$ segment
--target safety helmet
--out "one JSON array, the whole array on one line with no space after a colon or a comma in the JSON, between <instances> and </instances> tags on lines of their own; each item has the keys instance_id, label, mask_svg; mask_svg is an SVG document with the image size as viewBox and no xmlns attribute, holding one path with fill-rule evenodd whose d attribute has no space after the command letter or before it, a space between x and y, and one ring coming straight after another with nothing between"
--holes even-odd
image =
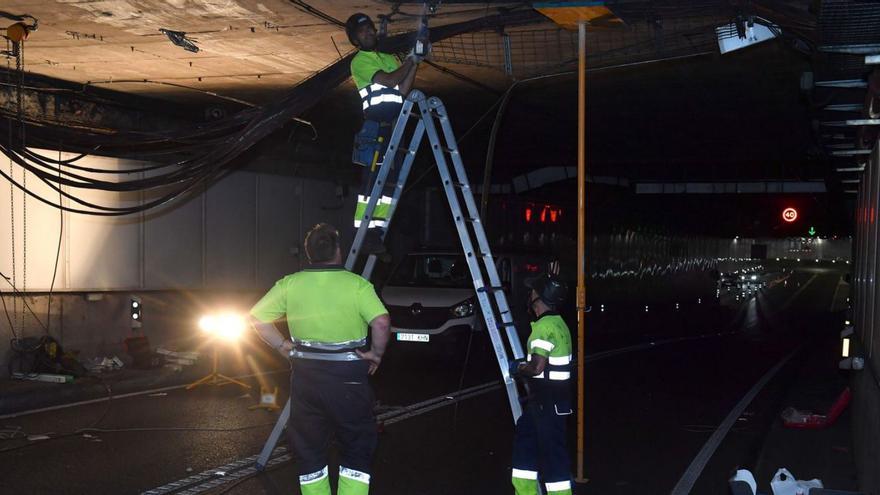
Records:
<instances>
[{"instance_id":1,"label":"safety helmet","mask_svg":"<svg viewBox=\"0 0 880 495\"><path fill-rule=\"evenodd\" d=\"M352 15L348 18L345 24L345 28L347 36L351 44L357 47L356 30L366 22L373 26L373 21L368 15L359 12Z\"/></svg>"},{"instance_id":2,"label":"safety helmet","mask_svg":"<svg viewBox=\"0 0 880 495\"><path fill-rule=\"evenodd\" d=\"M525 286L534 290L542 301L551 308L555 309L562 305L566 299L568 291L567 285L556 275L552 273L543 273L537 276L525 279Z\"/></svg>"}]
</instances>

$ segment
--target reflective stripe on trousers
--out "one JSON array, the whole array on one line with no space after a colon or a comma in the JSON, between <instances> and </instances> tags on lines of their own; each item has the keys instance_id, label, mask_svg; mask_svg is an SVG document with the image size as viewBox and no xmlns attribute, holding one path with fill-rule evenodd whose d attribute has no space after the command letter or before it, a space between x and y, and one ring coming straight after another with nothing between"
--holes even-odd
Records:
<instances>
[{"instance_id":1,"label":"reflective stripe on trousers","mask_svg":"<svg viewBox=\"0 0 880 495\"><path fill-rule=\"evenodd\" d=\"M390 196L383 195L377 201L372 217L369 221L369 228L378 227L383 229L386 225L386 221L390 212L390 206L393 198ZM370 197L365 195L358 195L358 200L354 215L354 227L357 228L362 224L363 218L367 208Z\"/></svg>"},{"instance_id":2,"label":"reflective stripe on trousers","mask_svg":"<svg viewBox=\"0 0 880 495\"><path fill-rule=\"evenodd\" d=\"M513 451L511 479L516 495L538 495L538 470L540 465L540 476L544 482L549 495L571 495L568 451L566 445L566 417L557 413L553 404L534 404L530 402L516 424Z\"/></svg>"},{"instance_id":3,"label":"reflective stripe on trousers","mask_svg":"<svg viewBox=\"0 0 880 495\"><path fill-rule=\"evenodd\" d=\"M367 495L369 491L370 479L370 475L364 472L359 471L342 466L339 467L339 475L337 495Z\"/></svg>"}]
</instances>

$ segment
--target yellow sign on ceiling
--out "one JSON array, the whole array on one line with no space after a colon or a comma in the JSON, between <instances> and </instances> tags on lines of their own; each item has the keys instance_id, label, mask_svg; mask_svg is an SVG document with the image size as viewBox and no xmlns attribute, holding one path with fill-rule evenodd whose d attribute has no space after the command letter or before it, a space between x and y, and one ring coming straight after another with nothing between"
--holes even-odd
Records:
<instances>
[{"instance_id":1,"label":"yellow sign on ceiling","mask_svg":"<svg viewBox=\"0 0 880 495\"><path fill-rule=\"evenodd\" d=\"M604 27L623 26L623 20L616 16L603 2L591 1L574 1L570 2L544 2L532 4L535 9L565 29L577 29L579 23L585 22L589 25L600 25Z\"/></svg>"}]
</instances>

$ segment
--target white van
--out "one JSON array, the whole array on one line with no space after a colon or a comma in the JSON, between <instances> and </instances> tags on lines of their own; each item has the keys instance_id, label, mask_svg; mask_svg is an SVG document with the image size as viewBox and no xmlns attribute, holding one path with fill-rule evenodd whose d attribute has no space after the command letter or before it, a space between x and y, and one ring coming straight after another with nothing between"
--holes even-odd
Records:
<instances>
[{"instance_id":1,"label":"white van","mask_svg":"<svg viewBox=\"0 0 880 495\"><path fill-rule=\"evenodd\" d=\"M394 269L381 291L381 298L389 311L393 338L398 341L423 343L444 342L454 342L471 331L482 330L485 325L473 285L469 269L462 253L451 251L422 251L408 254ZM526 317L526 291L523 280L544 270L549 257L539 254L499 254L494 256L500 279L505 288L515 321L522 323Z\"/></svg>"}]
</instances>

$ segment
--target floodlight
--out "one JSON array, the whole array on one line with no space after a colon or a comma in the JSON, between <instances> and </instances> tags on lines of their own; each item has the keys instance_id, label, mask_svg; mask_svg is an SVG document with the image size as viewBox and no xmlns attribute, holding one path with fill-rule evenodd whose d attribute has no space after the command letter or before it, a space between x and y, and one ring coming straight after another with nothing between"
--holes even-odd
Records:
<instances>
[{"instance_id":1,"label":"floodlight","mask_svg":"<svg viewBox=\"0 0 880 495\"><path fill-rule=\"evenodd\" d=\"M202 331L215 337L230 341L237 340L244 332L246 325L244 318L242 316L232 313L225 313L217 315L205 315L199 321L199 326Z\"/></svg>"},{"instance_id":2,"label":"floodlight","mask_svg":"<svg viewBox=\"0 0 880 495\"><path fill-rule=\"evenodd\" d=\"M217 340L224 340L230 342L238 340L244 332L247 325L245 319L242 315L230 312L204 315L197 322L201 331L210 337L213 345L213 353L212 372L203 378L192 383L186 387L188 390L204 384L216 385L235 384L247 389L251 388L247 384L218 372L218 355Z\"/></svg>"}]
</instances>

